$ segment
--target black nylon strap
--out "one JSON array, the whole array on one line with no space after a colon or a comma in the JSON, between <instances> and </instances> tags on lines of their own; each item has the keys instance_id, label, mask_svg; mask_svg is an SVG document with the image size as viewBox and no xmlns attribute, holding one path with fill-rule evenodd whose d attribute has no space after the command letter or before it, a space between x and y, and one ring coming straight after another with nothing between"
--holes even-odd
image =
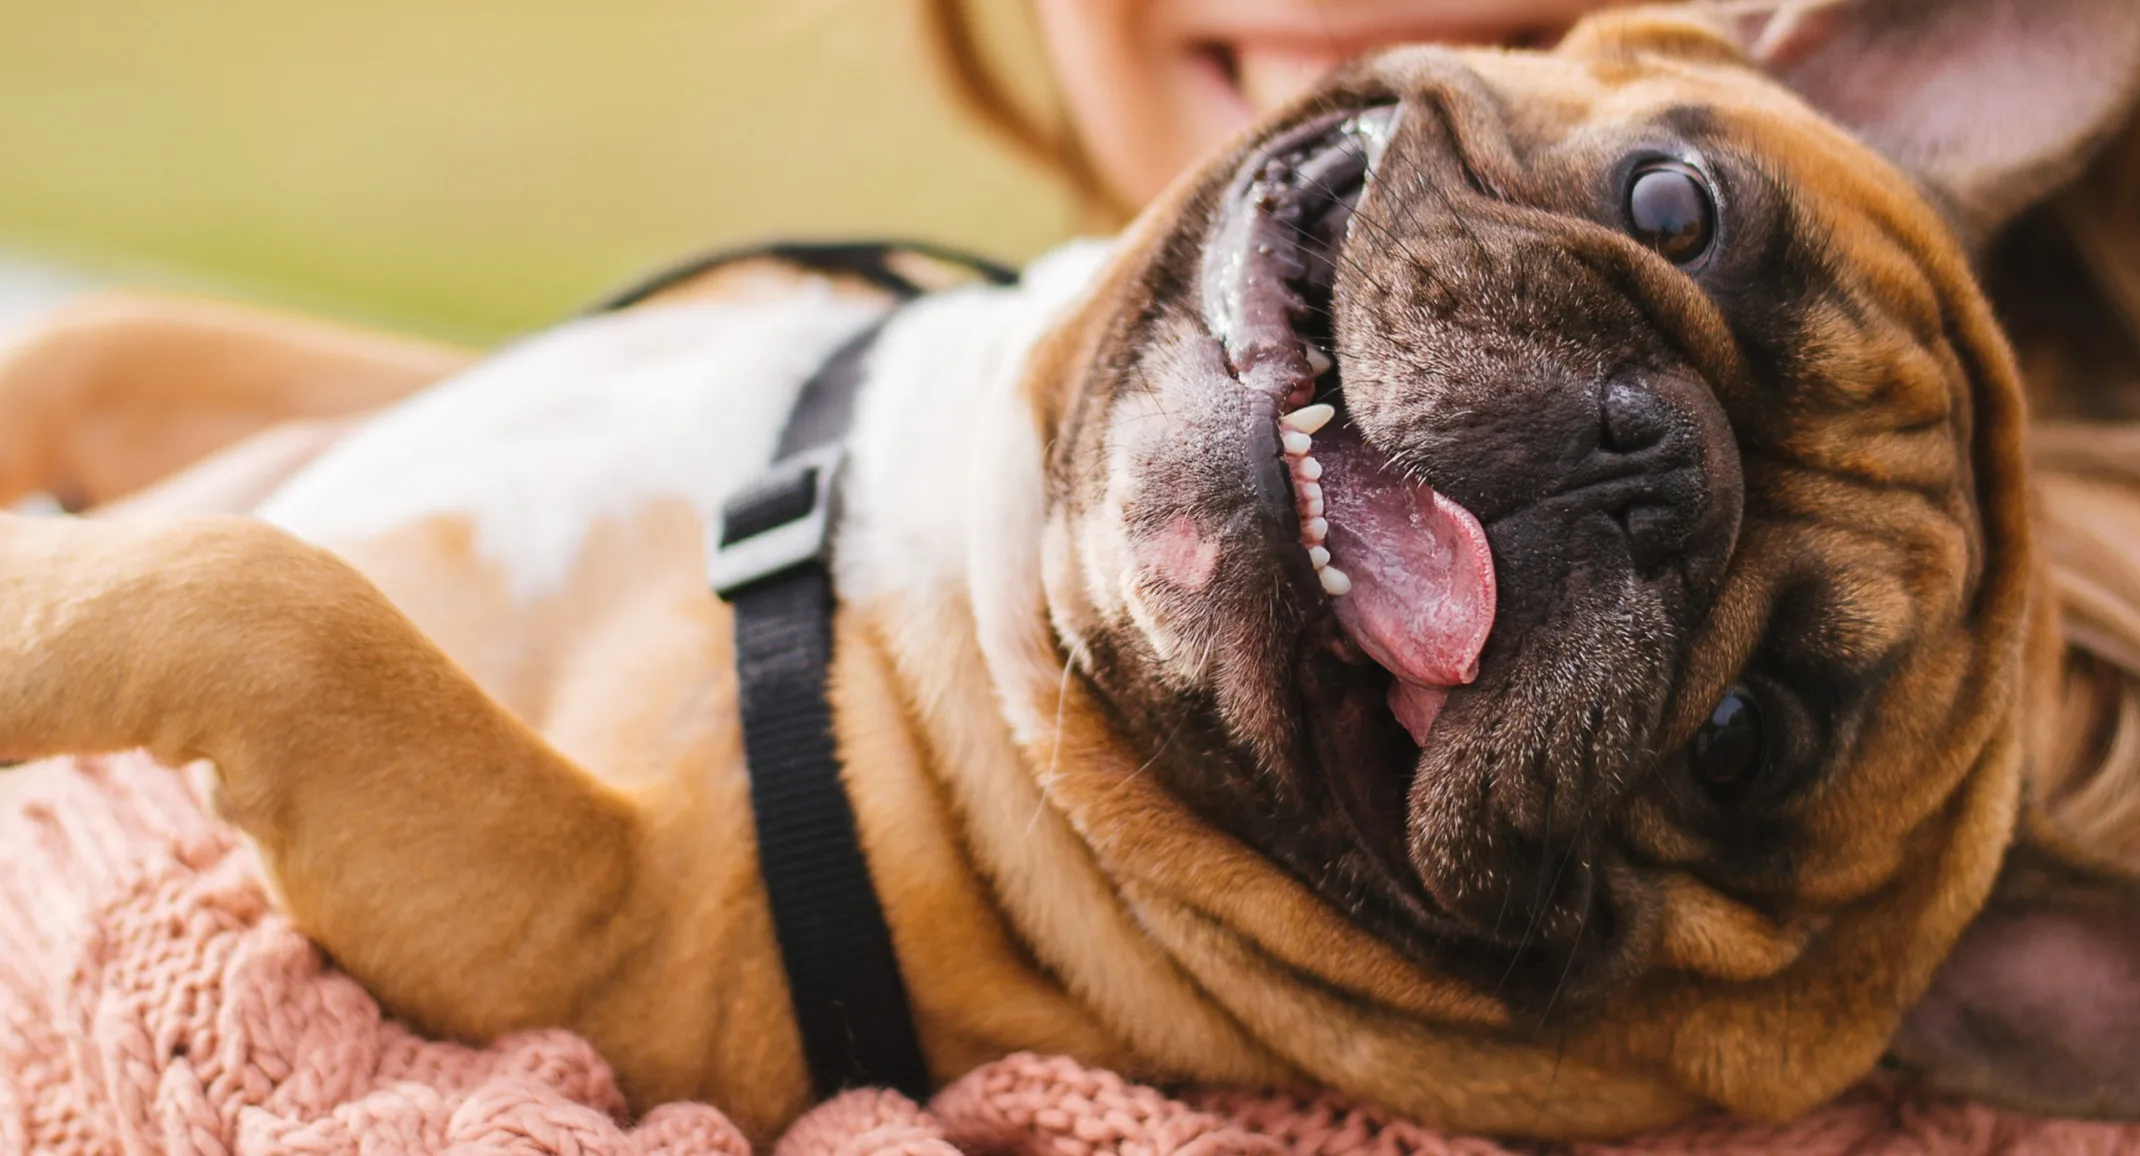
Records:
<instances>
[{"instance_id":1,"label":"black nylon strap","mask_svg":"<svg viewBox=\"0 0 2140 1156\"><path fill-rule=\"evenodd\" d=\"M919 1100L931 1086L893 944L858 837L852 805L843 787L827 690L835 602L829 562L837 515L839 469L865 362L889 316L844 343L801 388L767 473L726 503L714 572L716 591L732 603L741 718L762 871L806 1061L820 1097L857 1085L888 1086ZM869 260L858 245L837 253L841 271L853 272L852 261L889 271L882 248ZM902 279L892 290L905 299L919 292ZM938 250L931 257L964 263ZM699 261L688 276L711 266Z\"/></svg>"},{"instance_id":2,"label":"black nylon strap","mask_svg":"<svg viewBox=\"0 0 2140 1156\"><path fill-rule=\"evenodd\" d=\"M777 259L818 272L851 275L896 296L910 299L924 291L892 266L892 255L906 252L969 270L988 283L1006 285L1017 282L1017 271L992 261L945 246L915 241L779 241L752 244L700 255L658 270L609 295L587 310L591 314L627 308L674 286L728 264L746 260Z\"/></svg>"},{"instance_id":3,"label":"black nylon strap","mask_svg":"<svg viewBox=\"0 0 2140 1156\"><path fill-rule=\"evenodd\" d=\"M777 462L817 448L841 443L851 425L859 381L865 361L890 316L885 317L842 344L802 386L774 453Z\"/></svg>"},{"instance_id":4,"label":"black nylon strap","mask_svg":"<svg viewBox=\"0 0 2140 1156\"><path fill-rule=\"evenodd\" d=\"M732 603L741 717L761 866L806 1061L821 1098L855 1085L890 1086L917 1100L926 1099L929 1081L891 939L857 836L853 809L843 786L826 688L832 652L833 590L825 560L813 559L727 593ZM841 349L805 386L781 440L780 458L826 444L821 433L843 434L864 357L881 327L873 326ZM724 547L794 519L828 487L808 469L783 479L777 475L731 500L724 514Z\"/></svg>"},{"instance_id":5,"label":"black nylon strap","mask_svg":"<svg viewBox=\"0 0 2140 1156\"><path fill-rule=\"evenodd\" d=\"M823 690L831 655L831 584L824 568L815 566L745 590L736 599L735 630L745 739L761 865L803 1049L817 1093L823 1098L851 1086L887 1086L925 1102L930 1084L896 955L855 832L855 817L840 781L831 710Z\"/></svg>"}]
</instances>

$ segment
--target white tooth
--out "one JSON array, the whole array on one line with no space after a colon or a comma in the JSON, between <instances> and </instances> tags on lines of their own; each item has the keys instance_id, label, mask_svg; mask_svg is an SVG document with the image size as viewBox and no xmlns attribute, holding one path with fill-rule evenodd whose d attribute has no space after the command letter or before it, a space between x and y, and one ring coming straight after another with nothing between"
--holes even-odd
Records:
<instances>
[{"instance_id":1,"label":"white tooth","mask_svg":"<svg viewBox=\"0 0 2140 1156\"><path fill-rule=\"evenodd\" d=\"M1320 503L1324 497L1323 489L1317 482L1302 482L1297 484L1297 493L1302 500Z\"/></svg>"},{"instance_id":2,"label":"white tooth","mask_svg":"<svg viewBox=\"0 0 2140 1156\"><path fill-rule=\"evenodd\" d=\"M1296 467L1297 472L1301 478L1311 482L1319 480L1322 474L1322 468L1319 462L1313 457L1302 457Z\"/></svg>"},{"instance_id":3,"label":"white tooth","mask_svg":"<svg viewBox=\"0 0 2140 1156\"><path fill-rule=\"evenodd\" d=\"M1304 353L1311 371L1316 377L1320 377L1330 371L1334 366L1334 361L1327 352L1312 344L1306 344L1304 348Z\"/></svg>"},{"instance_id":4,"label":"white tooth","mask_svg":"<svg viewBox=\"0 0 2140 1156\"><path fill-rule=\"evenodd\" d=\"M1303 524L1303 532L1307 538L1314 542L1320 542L1326 537L1328 526L1326 519L1319 516L1311 516Z\"/></svg>"},{"instance_id":5,"label":"white tooth","mask_svg":"<svg viewBox=\"0 0 2140 1156\"><path fill-rule=\"evenodd\" d=\"M1306 433L1288 429L1281 432L1281 442L1285 453L1295 456L1307 455L1312 448L1312 438Z\"/></svg>"},{"instance_id":6,"label":"white tooth","mask_svg":"<svg viewBox=\"0 0 2140 1156\"><path fill-rule=\"evenodd\" d=\"M1324 513L1323 501L1319 497L1313 498L1308 498L1304 496L1301 504L1302 512L1311 517L1321 517Z\"/></svg>"},{"instance_id":7,"label":"white tooth","mask_svg":"<svg viewBox=\"0 0 2140 1156\"><path fill-rule=\"evenodd\" d=\"M1335 415L1334 407L1327 404L1316 404L1305 406L1286 414L1280 418L1280 423L1287 428L1309 435L1316 433Z\"/></svg>"},{"instance_id":8,"label":"white tooth","mask_svg":"<svg viewBox=\"0 0 2140 1156\"><path fill-rule=\"evenodd\" d=\"M1324 566L1318 573L1321 584L1326 593L1334 597L1344 595L1350 591L1352 585L1348 576L1334 566Z\"/></svg>"},{"instance_id":9,"label":"white tooth","mask_svg":"<svg viewBox=\"0 0 2140 1156\"><path fill-rule=\"evenodd\" d=\"M1309 547L1308 554L1312 565L1318 570L1324 569L1329 563L1331 555L1325 547L1319 546Z\"/></svg>"}]
</instances>

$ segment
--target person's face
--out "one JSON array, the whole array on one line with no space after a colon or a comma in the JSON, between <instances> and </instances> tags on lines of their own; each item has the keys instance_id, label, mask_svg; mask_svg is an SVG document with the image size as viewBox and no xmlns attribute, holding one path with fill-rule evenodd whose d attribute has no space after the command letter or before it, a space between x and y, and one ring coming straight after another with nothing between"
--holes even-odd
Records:
<instances>
[{"instance_id":1,"label":"person's face","mask_svg":"<svg viewBox=\"0 0 2140 1156\"><path fill-rule=\"evenodd\" d=\"M1582 14L1617 0L1036 0L1042 27L1071 118L1108 190L1129 206L1147 202L1188 165L1261 113L1298 93L1340 60L1390 44L1420 41L1549 45Z\"/></svg>"}]
</instances>

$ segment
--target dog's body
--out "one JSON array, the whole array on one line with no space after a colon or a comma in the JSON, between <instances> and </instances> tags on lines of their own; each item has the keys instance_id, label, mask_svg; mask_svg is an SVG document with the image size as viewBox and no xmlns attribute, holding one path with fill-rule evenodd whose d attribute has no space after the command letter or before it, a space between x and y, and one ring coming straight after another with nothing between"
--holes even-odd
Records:
<instances>
[{"instance_id":1,"label":"dog's body","mask_svg":"<svg viewBox=\"0 0 2140 1156\"><path fill-rule=\"evenodd\" d=\"M351 560L492 696L565 756L660 818L629 855L674 864L664 871L614 862L644 897L626 904L590 881L601 855L558 855L510 821L493 832L509 846L471 847L470 861L524 873L543 904L645 907L621 933L649 978L613 985L634 1020L613 1043L653 1062L625 1065L636 1096L710 1098L766 1125L802 1108L807 1091L753 856L750 801L736 727L728 610L707 591L707 559L723 501L764 467L798 385L845 339L888 307L814 284L775 300L664 303L575 323L524 344L353 435L277 493L260 515ZM1009 504L992 519L1007 537L1029 521L1039 493L1037 446L1018 396L1018 371L1030 342L1093 272L1099 252L1069 251L1010 290L975 287L904 308L878 340L853 437L838 559L843 600L835 684L858 813L928 1052L940 1077L1020 1047L1137 1060L1122 1038L1202 1016L1147 952L1120 951L1078 984L1109 993L1097 1008L1063 990L1093 944L1132 939L1094 881L1075 887L1060 819L1030 789L1008 797L988 767L1015 749L994 700L971 615L958 612L972 569L1012 564L979 528L987 501ZM446 967L455 982L395 1000L419 1021L478 1036L559 1013L527 1008L528 990L496 989L487 975ZM1059 926L1007 927L982 867L1066 905ZM1224 1074L1257 1079L1285 1070L1235 1033L1210 1054L1237 1053ZM527 949L530 968L553 969L559 952L585 955L590 975L615 965L564 943ZM440 958L466 953L468 927L436 924ZM502 943L522 911L460 917L497 920ZM1189 1073L1186 1048L1154 1071ZM557 976L560 996L586 984Z\"/></svg>"},{"instance_id":2,"label":"dog's body","mask_svg":"<svg viewBox=\"0 0 2140 1156\"><path fill-rule=\"evenodd\" d=\"M1036 264L1019 287L958 289L902 310L871 354L846 480L832 694L848 789L932 1070L942 1078L1015 1048L1067 1052L1162 1080L1319 1081L1460 1127L1551 1135L1607 1135L1715 1107L1777 1115L1810 1106L1894 1053L1944 1085L2073 1111L2136 1112L2130 882L2047 849L2022 814L2024 642L2040 679L2055 656L2026 541L2018 379L1949 227L1898 173L1751 72L1712 26L1638 15L1594 23L1553 58L1411 51L1353 71L1178 190L1113 247L1075 246ZM753 851L726 611L706 590L707 543L720 502L764 464L798 383L886 303L813 280L773 297L679 295L539 336L332 442L247 450L135 510L242 506L276 476L256 521L0 521L0 752L33 755L143 745L168 762L213 758L222 810L257 842L269 880L301 927L396 1011L430 1030L473 1036L556 1023L591 1037L636 1099L711 1097L761 1135L800 1110L809 1092ZM1593 217L1582 176L1665 139L1720 185L1740 249L1675 264ZM1778 746L1704 787L1683 768L1736 740L1718 698L1766 702ZM1358 495L1401 493L1459 564L1362 544L1363 527L1399 533ZM1297 328L1320 253L1343 393L1317 386ZM1392 636L1387 592L1428 571L1458 622ZM1270 229L1292 207L1397 240L1321 250ZM2047 951L2096 968L2087 1007L2014 978ZM341 412L288 381L260 392L262 420ZM1603 454L1636 495L1605 508L1584 472ZM2067 1066L2017 1080L1997 1049ZM2027 1048L1997 1001L2026 987ZM1339 214L1308 171L1358 184ZM1333 469L1326 513L1309 438ZM1993 889L2016 825L2029 837Z\"/></svg>"}]
</instances>

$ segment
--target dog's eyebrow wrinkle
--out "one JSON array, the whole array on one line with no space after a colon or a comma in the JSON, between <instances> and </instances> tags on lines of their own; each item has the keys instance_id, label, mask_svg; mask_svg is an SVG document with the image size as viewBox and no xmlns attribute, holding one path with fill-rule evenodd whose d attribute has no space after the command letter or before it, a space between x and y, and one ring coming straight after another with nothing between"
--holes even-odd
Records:
<instances>
[{"instance_id":1,"label":"dog's eyebrow wrinkle","mask_svg":"<svg viewBox=\"0 0 2140 1156\"><path fill-rule=\"evenodd\" d=\"M1945 517L1953 516L1949 506L1952 483L1933 479L1914 481L1905 478L1880 476L1842 464L1791 453L1776 446L1741 443L1740 452L1748 474L1748 497L1750 502L1757 492L1766 493L1777 486L1755 486L1756 464L1768 466L1783 480L1799 475L1849 487L1854 490L1874 494L1901 492L1911 494Z\"/></svg>"},{"instance_id":2,"label":"dog's eyebrow wrinkle","mask_svg":"<svg viewBox=\"0 0 2140 1156\"><path fill-rule=\"evenodd\" d=\"M1729 136L1713 106L1675 102L1659 110L1654 117L1655 122L1673 135L1689 143L1713 140Z\"/></svg>"},{"instance_id":3,"label":"dog's eyebrow wrinkle","mask_svg":"<svg viewBox=\"0 0 2140 1156\"><path fill-rule=\"evenodd\" d=\"M1813 510L1768 508L1762 512L1762 519L1778 530L1793 530L1803 533L1830 534L1897 552L1897 556L1912 559L1937 552L1937 545L1948 536L1942 530L1967 532L1967 528L1958 526L1954 518L1926 517L1906 526L1893 519L1870 525L1844 520L1829 520Z\"/></svg>"}]
</instances>

